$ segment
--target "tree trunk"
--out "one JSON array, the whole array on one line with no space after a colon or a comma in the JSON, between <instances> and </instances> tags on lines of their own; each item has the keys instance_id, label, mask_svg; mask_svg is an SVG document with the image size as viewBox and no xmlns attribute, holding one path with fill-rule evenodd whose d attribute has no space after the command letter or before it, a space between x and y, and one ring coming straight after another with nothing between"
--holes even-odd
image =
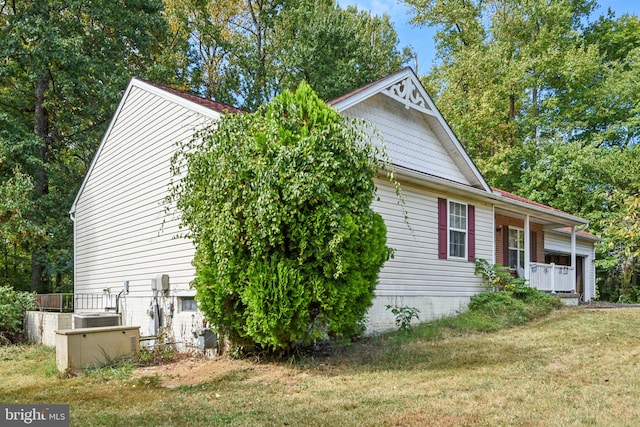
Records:
<instances>
[{"instance_id":1,"label":"tree trunk","mask_svg":"<svg viewBox=\"0 0 640 427\"><path fill-rule=\"evenodd\" d=\"M48 193L48 178L45 166L48 162L48 155L50 142L48 113L44 105L45 95L49 82L46 76L41 76L36 79L35 94L34 123L34 134L42 140L42 144L36 148L37 157L42 161L42 164L36 167L33 175L34 183L34 200L37 202L43 196ZM31 259L31 291L37 291L42 290L42 279L44 267L38 259L38 253L40 249L39 244L35 243L32 248Z\"/></svg>"},{"instance_id":2,"label":"tree trunk","mask_svg":"<svg viewBox=\"0 0 640 427\"><path fill-rule=\"evenodd\" d=\"M515 107L515 102L516 98L514 94L510 94L512 95L509 95L509 108L508 119L508 123L512 123L515 119L516 114Z\"/></svg>"}]
</instances>

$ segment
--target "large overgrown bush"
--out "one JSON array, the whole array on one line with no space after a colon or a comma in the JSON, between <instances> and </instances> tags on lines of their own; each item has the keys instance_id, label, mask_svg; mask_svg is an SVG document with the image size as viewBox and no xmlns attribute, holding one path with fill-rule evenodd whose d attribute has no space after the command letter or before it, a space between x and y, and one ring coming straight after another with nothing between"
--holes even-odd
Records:
<instances>
[{"instance_id":1,"label":"large overgrown bush","mask_svg":"<svg viewBox=\"0 0 640 427\"><path fill-rule=\"evenodd\" d=\"M382 218L370 209L375 191L372 179L377 173L378 164L360 126L344 121L338 112L324 104L304 82L294 93L287 91L253 114L226 115L216 131L204 137L199 146L187 147L173 163L176 168L187 166L188 171L174 191L183 220L196 244L196 278L194 282L200 309L235 345L284 350L325 337L348 337L355 333L371 303L379 270L390 254L386 246L386 229Z\"/></svg>"},{"instance_id":2,"label":"large overgrown bush","mask_svg":"<svg viewBox=\"0 0 640 427\"><path fill-rule=\"evenodd\" d=\"M17 342L22 335L24 317L27 310L32 310L36 308L35 299L35 293L17 291L10 286L4 285L0 287L0 324L0 345Z\"/></svg>"}]
</instances>

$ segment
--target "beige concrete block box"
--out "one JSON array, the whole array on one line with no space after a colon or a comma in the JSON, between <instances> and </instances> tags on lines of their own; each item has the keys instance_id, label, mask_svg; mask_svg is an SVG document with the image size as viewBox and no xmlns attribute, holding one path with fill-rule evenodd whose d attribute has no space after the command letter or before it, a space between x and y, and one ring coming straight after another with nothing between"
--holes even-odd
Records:
<instances>
[{"instance_id":1,"label":"beige concrete block box","mask_svg":"<svg viewBox=\"0 0 640 427\"><path fill-rule=\"evenodd\" d=\"M114 362L123 357L137 354L139 350L139 342L140 332L138 326L112 326L106 327L74 329L56 330L56 360L58 371L64 371L68 370L75 373L88 368L103 366Z\"/></svg>"},{"instance_id":2,"label":"beige concrete block box","mask_svg":"<svg viewBox=\"0 0 640 427\"><path fill-rule=\"evenodd\" d=\"M25 316L24 327L26 336L29 341L51 347L56 346L56 337L55 330L72 329L72 319L73 313L48 312L32 311L27 311Z\"/></svg>"}]
</instances>

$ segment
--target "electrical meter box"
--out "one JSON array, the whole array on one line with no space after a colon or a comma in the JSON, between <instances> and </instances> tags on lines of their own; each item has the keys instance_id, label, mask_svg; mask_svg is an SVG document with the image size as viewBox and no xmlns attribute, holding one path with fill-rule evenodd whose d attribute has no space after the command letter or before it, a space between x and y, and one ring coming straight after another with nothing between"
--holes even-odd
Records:
<instances>
[{"instance_id":1,"label":"electrical meter box","mask_svg":"<svg viewBox=\"0 0 640 427\"><path fill-rule=\"evenodd\" d=\"M157 291L168 292L169 290L169 275L165 274L160 274L151 280L151 288L153 291Z\"/></svg>"},{"instance_id":2,"label":"electrical meter box","mask_svg":"<svg viewBox=\"0 0 640 427\"><path fill-rule=\"evenodd\" d=\"M158 290L161 290L165 292L169 290L169 275L165 274L162 274L157 276Z\"/></svg>"}]
</instances>

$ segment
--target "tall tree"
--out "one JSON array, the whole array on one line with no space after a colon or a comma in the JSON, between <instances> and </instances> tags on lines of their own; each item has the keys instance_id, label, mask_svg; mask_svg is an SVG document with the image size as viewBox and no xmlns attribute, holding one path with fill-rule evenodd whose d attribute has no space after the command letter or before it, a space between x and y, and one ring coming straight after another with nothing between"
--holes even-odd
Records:
<instances>
[{"instance_id":1,"label":"tall tree","mask_svg":"<svg viewBox=\"0 0 640 427\"><path fill-rule=\"evenodd\" d=\"M113 111L121 92L132 74L149 75L159 79L164 71L162 60L154 69L154 59L160 59L160 43L166 36L161 2L155 0L99 2L73 0L9 1L0 2L0 56L3 66L0 76L0 120L2 124L14 128L21 137L0 135L0 145L11 163L19 165L32 184L33 221L42 232L30 240L27 250L31 255L31 289L38 290L60 286L71 268L71 225L66 211L90 162L106 122ZM4 168L0 179L7 180L11 169Z\"/></svg>"},{"instance_id":2,"label":"tall tree","mask_svg":"<svg viewBox=\"0 0 640 427\"><path fill-rule=\"evenodd\" d=\"M343 9L331 0L316 0L299 3L282 14L277 24L277 37L275 45L278 58L277 79L281 88L294 88L302 81L309 83L323 100L330 100L398 70L409 60L411 53L408 49L398 50L398 37L388 15L380 17L371 15L354 7Z\"/></svg>"},{"instance_id":3,"label":"tall tree","mask_svg":"<svg viewBox=\"0 0 640 427\"><path fill-rule=\"evenodd\" d=\"M504 187L514 186L509 175L518 172L504 166L505 154L513 159L506 164L517 168L522 162L520 149L526 141L557 136L559 132L556 120L549 126L549 121L556 113L562 94L573 92L591 78L599 63L597 49L583 44L581 38L581 22L593 10L595 3L589 0L525 0L466 1L406 0L415 12L414 23L436 26L437 60L431 74L423 79L435 97L444 115L490 181ZM559 133L571 134L563 127ZM498 162L493 155L500 155Z\"/></svg>"},{"instance_id":4,"label":"tall tree","mask_svg":"<svg viewBox=\"0 0 640 427\"><path fill-rule=\"evenodd\" d=\"M602 64L597 74L596 84L585 89L585 96L577 98L577 105L585 106L580 109L565 108L569 121L580 124L578 135L582 140L591 140L602 145L612 147L629 147L640 142L640 19L636 16L624 15L617 19L611 12L606 16L601 17L586 29L585 36L587 43L597 47L602 59Z\"/></svg>"},{"instance_id":5,"label":"tall tree","mask_svg":"<svg viewBox=\"0 0 640 427\"><path fill-rule=\"evenodd\" d=\"M397 34L391 24L388 16L374 17L355 8L341 9L334 0L305 0L301 2L286 0L228 0L224 2L184 0L165 0L167 15L171 24L192 47L191 52L185 59L191 63L190 90L223 102L239 105L252 111L285 89L295 88L300 81L307 81L323 99L328 100L349 91L396 70L410 58L409 50L399 51Z\"/></svg>"}]
</instances>

